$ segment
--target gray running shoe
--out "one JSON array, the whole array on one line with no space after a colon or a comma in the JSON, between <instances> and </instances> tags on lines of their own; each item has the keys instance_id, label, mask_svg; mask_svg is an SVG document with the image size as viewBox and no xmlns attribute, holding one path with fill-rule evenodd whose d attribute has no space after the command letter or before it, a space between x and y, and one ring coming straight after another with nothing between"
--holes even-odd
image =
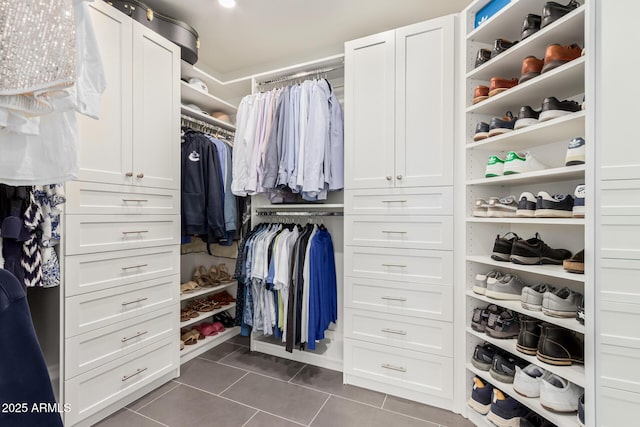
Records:
<instances>
[{"instance_id":1,"label":"gray running shoe","mask_svg":"<svg viewBox=\"0 0 640 427\"><path fill-rule=\"evenodd\" d=\"M487 287L488 279L499 279L502 277L502 273L496 270L492 270L485 274L477 274L475 277L475 283L472 289L475 293L479 294L484 295Z\"/></svg>"},{"instance_id":2,"label":"gray running shoe","mask_svg":"<svg viewBox=\"0 0 640 427\"><path fill-rule=\"evenodd\" d=\"M516 275L509 273L503 276L500 280L487 284L485 295L490 298L502 300L520 300L521 296L522 290L526 285L518 279Z\"/></svg>"},{"instance_id":3,"label":"gray running shoe","mask_svg":"<svg viewBox=\"0 0 640 427\"><path fill-rule=\"evenodd\" d=\"M522 307L529 310L537 311L541 311L542 307L544 292L552 292L556 289L549 285L544 283L540 283L530 287L526 286L522 289L521 298L520 298Z\"/></svg>"},{"instance_id":4,"label":"gray running shoe","mask_svg":"<svg viewBox=\"0 0 640 427\"><path fill-rule=\"evenodd\" d=\"M566 317L568 318L575 317L578 309L578 305L582 296L582 295L574 291L567 287L565 287L552 292L545 292L543 296L542 307L542 312L547 315L554 317Z\"/></svg>"}]
</instances>

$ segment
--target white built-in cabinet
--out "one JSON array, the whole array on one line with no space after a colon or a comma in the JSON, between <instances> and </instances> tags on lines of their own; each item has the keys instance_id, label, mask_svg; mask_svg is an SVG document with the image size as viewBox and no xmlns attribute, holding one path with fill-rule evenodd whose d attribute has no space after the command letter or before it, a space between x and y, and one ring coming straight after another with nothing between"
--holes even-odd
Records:
<instances>
[{"instance_id":1,"label":"white built-in cabinet","mask_svg":"<svg viewBox=\"0 0 640 427\"><path fill-rule=\"evenodd\" d=\"M67 202L64 218L65 237L62 258L64 281L62 399L72 409L64 415L65 426L83 426L92 424L179 374L180 195L179 112L180 51L178 47L100 0L89 5L106 74L107 87L101 101L100 120L79 117L80 180L66 183Z\"/></svg>"},{"instance_id":2,"label":"white built-in cabinet","mask_svg":"<svg viewBox=\"0 0 640 427\"><path fill-rule=\"evenodd\" d=\"M454 70L456 17L447 16L345 43L345 182L344 318L344 378L345 382L449 409L453 408L454 388L451 379L454 375L453 322L453 158L455 110Z\"/></svg>"}]
</instances>

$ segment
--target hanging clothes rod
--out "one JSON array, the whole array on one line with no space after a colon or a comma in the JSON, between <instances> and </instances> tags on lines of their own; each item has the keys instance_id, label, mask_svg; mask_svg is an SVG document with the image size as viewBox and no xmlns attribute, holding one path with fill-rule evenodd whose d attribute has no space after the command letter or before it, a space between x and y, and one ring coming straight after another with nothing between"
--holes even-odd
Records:
<instances>
[{"instance_id":1,"label":"hanging clothes rod","mask_svg":"<svg viewBox=\"0 0 640 427\"><path fill-rule=\"evenodd\" d=\"M338 212L316 211L297 211L293 212L271 211L259 211L255 213L259 216L280 216L284 217L299 216L343 216L343 212Z\"/></svg>"},{"instance_id":2,"label":"hanging clothes rod","mask_svg":"<svg viewBox=\"0 0 640 427\"><path fill-rule=\"evenodd\" d=\"M294 80L313 75L327 73L331 71L342 69L344 68L344 63L339 64L339 65L331 67L315 69L316 70L305 71L290 75L278 77L270 80L262 81L257 83L258 86L261 86L273 84L285 82L290 80Z\"/></svg>"},{"instance_id":3,"label":"hanging clothes rod","mask_svg":"<svg viewBox=\"0 0 640 427\"><path fill-rule=\"evenodd\" d=\"M225 129L219 126L213 125L197 119L191 117L181 113L181 125L188 127L195 130L206 132L216 135L223 135L225 138L224 142L228 143L231 146L233 146L232 142L235 135L235 132Z\"/></svg>"}]
</instances>

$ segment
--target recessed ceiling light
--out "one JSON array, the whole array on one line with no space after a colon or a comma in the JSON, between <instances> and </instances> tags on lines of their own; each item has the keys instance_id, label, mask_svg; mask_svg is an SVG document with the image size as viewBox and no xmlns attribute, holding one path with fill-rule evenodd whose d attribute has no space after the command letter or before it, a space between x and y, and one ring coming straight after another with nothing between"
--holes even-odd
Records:
<instances>
[{"instance_id":1,"label":"recessed ceiling light","mask_svg":"<svg viewBox=\"0 0 640 427\"><path fill-rule=\"evenodd\" d=\"M234 0L218 0L219 4L224 7L227 8L231 8L235 7L236 3L236 1Z\"/></svg>"}]
</instances>

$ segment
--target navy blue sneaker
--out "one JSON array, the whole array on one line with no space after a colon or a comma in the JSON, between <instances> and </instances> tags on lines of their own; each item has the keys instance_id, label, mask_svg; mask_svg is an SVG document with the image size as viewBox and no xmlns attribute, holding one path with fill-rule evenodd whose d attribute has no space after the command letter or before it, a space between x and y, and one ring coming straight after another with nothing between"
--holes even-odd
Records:
<instances>
[{"instance_id":1,"label":"navy blue sneaker","mask_svg":"<svg viewBox=\"0 0 640 427\"><path fill-rule=\"evenodd\" d=\"M489 124L485 122L479 122L476 126L476 128L473 140L476 141L482 140L487 138L490 128Z\"/></svg>"},{"instance_id":2,"label":"navy blue sneaker","mask_svg":"<svg viewBox=\"0 0 640 427\"><path fill-rule=\"evenodd\" d=\"M490 383L482 381L478 376L474 377L474 382L470 398L467 403L470 407L480 414L484 415L488 413L492 405L493 387Z\"/></svg>"},{"instance_id":3,"label":"navy blue sneaker","mask_svg":"<svg viewBox=\"0 0 640 427\"><path fill-rule=\"evenodd\" d=\"M585 200L586 186L583 184L581 184L576 187L574 192L574 196L573 217L576 218L585 218Z\"/></svg>"},{"instance_id":4,"label":"navy blue sneaker","mask_svg":"<svg viewBox=\"0 0 640 427\"><path fill-rule=\"evenodd\" d=\"M494 357L497 353L495 348L489 343L485 343L482 345L476 345L471 361L474 366L478 369L485 371L489 371L491 367Z\"/></svg>"},{"instance_id":5,"label":"navy blue sneaker","mask_svg":"<svg viewBox=\"0 0 640 427\"><path fill-rule=\"evenodd\" d=\"M504 117L493 117L490 122L488 137L499 135L508 132L513 131L517 120L517 118L514 118L511 111L507 111Z\"/></svg>"},{"instance_id":6,"label":"navy blue sneaker","mask_svg":"<svg viewBox=\"0 0 640 427\"><path fill-rule=\"evenodd\" d=\"M502 391L494 388L493 396L490 410L487 415L487 418L497 426L514 426L518 425L518 421L529 413L529 409L524 406L510 396L505 396Z\"/></svg>"},{"instance_id":7,"label":"navy blue sneaker","mask_svg":"<svg viewBox=\"0 0 640 427\"><path fill-rule=\"evenodd\" d=\"M537 217L566 218L570 218L573 216L574 198L568 194L558 194L551 196L548 192L540 191L537 196L536 207L534 216Z\"/></svg>"}]
</instances>

